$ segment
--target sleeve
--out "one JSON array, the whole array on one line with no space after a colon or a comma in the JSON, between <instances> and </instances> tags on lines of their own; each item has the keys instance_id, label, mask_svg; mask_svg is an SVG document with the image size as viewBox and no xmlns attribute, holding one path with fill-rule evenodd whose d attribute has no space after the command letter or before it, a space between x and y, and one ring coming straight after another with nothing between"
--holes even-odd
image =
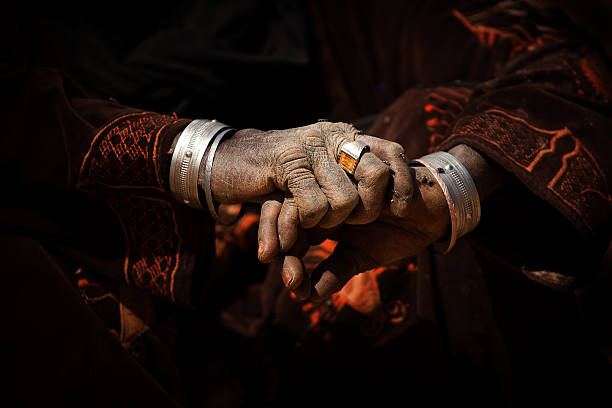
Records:
<instances>
[{"instance_id":1,"label":"sleeve","mask_svg":"<svg viewBox=\"0 0 612 408\"><path fill-rule=\"evenodd\" d=\"M454 77L463 81L451 81L427 88L410 89L389 106L373 128L373 134L387 134L405 146L407 154L419 155L438 150L448 150L459 143L468 145L499 164L510 175L511 183L484 201L481 224L467 237L480 251L537 281L551 287L568 288L600 267L602 257L610 242L612 229L612 203L609 180L612 170L611 147L612 122L611 118L612 78L609 61L596 39L588 35L557 10L542 10L517 2L506 2L472 9L451 9L431 20L424 20L418 48L423 51L413 64L422 72L435 72L441 64L444 72L454 69ZM427 36L432 30L436 33L434 42ZM445 42L457 47L438 47Z\"/></svg>"},{"instance_id":2,"label":"sleeve","mask_svg":"<svg viewBox=\"0 0 612 408\"><path fill-rule=\"evenodd\" d=\"M452 13L464 27L464 35L471 36L479 61L489 61L488 68L494 75L464 93L467 97L465 106L444 132L432 139L430 150L448 149L457 144L467 144L497 162L519 182L521 187L513 195L487 203L489 211L497 215L488 234L481 231L481 237L489 242L498 240L497 253L530 252L532 258L545 255L549 261L536 262L532 268L522 266L523 272L537 281L552 264L566 276L581 274L580 270L595 267L610 243L612 227L612 202L609 178L612 171L611 149L612 119L610 119L612 90L610 67L596 41L574 27L563 16L550 12L541 12L529 7L521 9L511 4L512 14L499 7L467 15L455 9ZM511 226L506 220L519 219L523 221ZM552 206L560 218L547 214ZM573 228L566 228L567 220Z\"/></svg>"},{"instance_id":3,"label":"sleeve","mask_svg":"<svg viewBox=\"0 0 612 408\"><path fill-rule=\"evenodd\" d=\"M2 111L3 130L1 156L3 184L9 193L3 204L3 225L15 233L33 236L76 263L87 265L97 273L117 283L137 287L169 300L189 304L193 303L194 281L193 273L196 262L210 263L202 255L202 248L212 246L212 222L206 215L174 202L169 191L168 173L171 144L177 133L188 124L189 120L123 106L117 103L85 98L75 84L60 71L44 68L22 68L2 73L2 81L8 91Z\"/></svg>"}]
</instances>

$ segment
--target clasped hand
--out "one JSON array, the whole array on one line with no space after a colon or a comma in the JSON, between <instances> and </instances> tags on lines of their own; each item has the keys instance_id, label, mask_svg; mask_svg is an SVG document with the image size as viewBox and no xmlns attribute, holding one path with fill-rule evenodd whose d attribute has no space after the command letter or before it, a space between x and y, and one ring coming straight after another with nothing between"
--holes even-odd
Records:
<instances>
[{"instance_id":1,"label":"clasped hand","mask_svg":"<svg viewBox=\"0 0 612 408\"><path fill-rule=\"evenodd\" d=\"M213 165L211 185L214 199L221 203L255 202L262 204L258 235L259 245L258 257L265 264L280 256L283 260L282 277L286 287L294 292L299 299L323 299L340 289L354 274L410 256L444 234L449 219L439 188L431 183L419 183L418 171L409 167L400 144L362 134L348 123L317 122L311 125L293 129L265 131L253 129L241 130L220 145ZM317 267L311 275L307 274L300 259L311 245L319 243L327 237L339 241L334 253ZM349 176L336 161L342 145L358 139L370 146L370 151L363 154L353 176Z\"/></svg>"}]
</instances>

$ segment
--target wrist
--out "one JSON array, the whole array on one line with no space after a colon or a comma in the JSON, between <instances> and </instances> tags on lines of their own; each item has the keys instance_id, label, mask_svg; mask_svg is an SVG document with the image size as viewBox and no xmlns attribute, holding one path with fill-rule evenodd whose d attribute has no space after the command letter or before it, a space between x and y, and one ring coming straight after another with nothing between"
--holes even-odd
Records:
<instances>
[{"instance_id":1,"label":"wrist","mask_svg":"<svg viewBox=\"0 0 612 408\"><path fill-rule=\"evenodd\" d=\"M434 242L439 240L448 235L451 227L451 221L447 202L442 189L435 179L427 169L423 167L410 167L414 174L414 178L416 182L416 188L411 202L411 206L410 210L411 218L417 220L423 227L418 228L426 234L430 242ZM424 224L422 220L428 220Z\"/></svg>"},{"instance_id":2,"label":"wrist","mask_svg":"<svg viewBox=\"0 0 612 408\"><path fill-rule=\"evenodd\" d=\"M222 140L217 148L215 159L212 164L212 168L210 177L210 189L214 201L223 204L229 204L233 202L230 189L220 188L229 181L227 179L230 159L232 156L229 140ZM203 163L200 168L198 183L199 187L203 192L206 187L204 182L206 170L205 162ZM235 159L240 160L240 158Z\"/></svg>"},{"instance_id":3,"label":"wrist","mask_svg":"<svg viewBox=\"0 0 612 408\"><path fill-rule=\"evenodd\" d=\"M269 159L264 153L268 153L269 149L265 146L266 142L264 136L265 132L255 129L243 129L235 132L231 138L224 139L219 145L212 165L210 186L213 199L217 202L223 204L233 204L256 201L262 191L274 192L275 188L270 172Z\"/></svg>"},{"instance_id":4,"label":"wrist","mask_svg":"<svg viewBox=\"0 0 612 408\"><path fill-rule=\"evenodd\" d=\"M447 240L445 253L449 252L453 247L457 239L472 231L479 223L481 213L480 198L474 182L467 168L452 154L445 152L436 152L412 161L411 165L424 167L428 171L440 188L446 201L450 220L450 234Z\"/></svg>"}]
</instances>

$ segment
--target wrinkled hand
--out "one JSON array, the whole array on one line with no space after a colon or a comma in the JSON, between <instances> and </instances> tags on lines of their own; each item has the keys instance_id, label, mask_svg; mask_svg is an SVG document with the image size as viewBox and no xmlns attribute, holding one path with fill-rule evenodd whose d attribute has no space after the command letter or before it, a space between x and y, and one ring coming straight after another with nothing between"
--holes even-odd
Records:
<instances>
[{"instance_id":1,"label":"wrinkled hand","mask_svg":"<svg viewBox=\"0 0 612 408\"><path fill-rule=\"evenodd\" d=\"M274 219L275 240L261 241L259 259L268 263L278 251L290 248L296 240L298 228L310 228L317 226L324 228L333 228L344 222L348 224L363 224L375 220L383 210L390 181L398 197L392 209L394 214L405 214L407 201L403 199L412 195L412 179L407 165L399 156L404 150L399 144L363 135L352 126L345 123L319 122L311 125L293 129L265 131L250 129L241 130L219 146L213 166L211 184L214 199L221 203L260 202L265 219ZM363 140L372 150L363 154L356 169L353 181L336 162L341 146L353 140ZM388 157L386 164L379 157Z\"/></svg>"},{"instance_id":2,"label":"wrinkled hand","mask_svg":"<svg viewBox=\"0 0 612 408\"><path fill-rule=\"evenodd\" d=\"M413 173L417 182L413 198L407 204L407 215L400 217L393 214L388 206L376 221L366 225L344 225L333 230L325 230L318 228L308 231L302 230L294 247L284 256L282 277L286 287L295 293L296 297L301 300L309 299L316 302L326 298L343 287L352 276L373 268L386 265L410 257L444 236L448 229L450 222L447 205L441 189L426 169L415 168ZM310 245L319 243L326 238L337 240L338 244L331 256L318 265L310 275L306 273L301 259ZM273 220L270 214L262 212L261 222L273 225ZM272 240L271 235L260 235L259 240Z\"/></svg>"}]
</instances>

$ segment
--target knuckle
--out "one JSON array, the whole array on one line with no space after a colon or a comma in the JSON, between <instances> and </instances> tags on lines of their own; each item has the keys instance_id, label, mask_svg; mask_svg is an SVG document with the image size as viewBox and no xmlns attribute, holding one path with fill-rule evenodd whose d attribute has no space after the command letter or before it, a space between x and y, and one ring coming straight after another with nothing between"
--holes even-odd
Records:
<instances>
[{"instance_id":1,"label":"knuckle","mask_svg":"<svg viewBox=\"0 0 612 408\"><path fill-rule=\"evenodd\" d=\"M300 167L301 168L292 169L287 175L287 187L291 190L301 190L306 188L307 184L309 184L313 177L312 173L306 168Z\"/></svg>"},{"instance_id":2,"label":"knuckle","mask_svg":"<svg viewBox=\"0 0 612 408\"><path fill-rule=\"evenodd\" d=\"M384 150L387 154L394 156L396 156L404 152L404 148L398 143L389 141L385 143Z\"/></svg>"},{"instance_id":3,"label":"knuckle","mask_svg":"<svg viewBox=\"0 0 612 408\"><path fill-rule=\"evenodd\" d=\"M279 214L278 221L279 227L288 227L297 224L298 214L298 208L293 204L283 205Z\"/></svg>"},{"instance_id":4,"label":"knuckle","mask_svg":"<svg viewBox=\"0 0 612 408\"><path fill-rule=\"evenodd\" d=\"M398 217L403 218L408 216L409 214L409 207L406 205L399 204L395 206L394 209L393 213Z\"/></svg>"},{"instance_id":5,"label":"knuckle","mask_svg":"<svg viewBox=\"0 0 612 408\"><path fill-rule=\"evenodd\" d=\"M395 152L399 153L403 153L404 151L404 147L400 144L396 142L391 142L392 145Z\"/></svg>"},{"instance_id":6,"label":"knuckle","mask_svg":"<svg viewBox=\"0 0 612 408\"><path fill-rule=\"evenodd\" d=\"M322 200L322 199L311 196L312 198L306 201L299 206L299 214L301 223L307 226L317 222L324 216L327 211L328 207L327 200Z\"/></svg>"},{"instance_id":7,"label":"knuckle","mask_svg":"<svg viewBox=\"0 0 612 408\"><path fill-rule=\"evenodd\" d=\"M335 201L336 202L332 204L332 208L336 209L345 210L352 209L358 204L359 200L359 195L356 189L352 188L345 193L340 195Z\"/></svg>"},{"instance_id":8,"label":"knuckle","mask_svg":"<svg viewBox=\"0 0 612 408\"><path fill-rule=\"evenodd\" d=\"M325 143L322 136L320 132L316 131L310 131L304 132L301 136L301 142L303 147L308 151L312 150L314 148L325 148Z\"/></svg>"},{"instance_id":9,"label":"knuckle","mask_svg":"<svg viewBox=\"0 0 612 408\"><path fill-rule=\"evenodd\" d=\"M294 183L294 179L299 179L306 176L309 172L309 168L310 166L305 154L301 152L284 152L275 166L276 181L278 186L285 186L289 187L290 183Z\"/></svg>"},{"instance_id":10,"label":"knuckle","mask_svg":"<svg viewBox=\"0 0 612 408\"><path fill-rule=\"evenodd\" d=\"M371 179L373 184L378 184L382 182L387 180L390 175L390 169L385 165L376 165L371 168L368 173L368 177Z\"/></svg>"},{"instance_id":11,"label":"knuckle","mask_svg":"<svg viewBox=\"0 0 612 408\"><path fill-rule=\"evenodd\" d=\"M278 203L274 201L269 200L267 201L266 201L262 204L261 211L263 214L264 212L266 213L275 209L280 203Z\"/></svg>"},{"instance_id":12,"label":"knuckle","mask_svg":"<svg viewBox=\"0 0 612 408\"><path fill-rule=\"evenodd\" d=\"M321 132L328 145L328 147L334 156L334 157L338 154L341 147L345 142L355 140L360 131L350 124L343 122L327 122L321 125Z\"/></svg>"},{"instance_id":13,"label":"knuckle","mask_svg":"<svg viewBox=\"0 0 612 408\"><path fill-rule=\"evenodd\" d=\"M410 181L409 181L406 189L404 202L405 201L407 202L411 200L412 200L415 191L414 190L414 186L412 182Z\"/></svg>"}]
</instances>

